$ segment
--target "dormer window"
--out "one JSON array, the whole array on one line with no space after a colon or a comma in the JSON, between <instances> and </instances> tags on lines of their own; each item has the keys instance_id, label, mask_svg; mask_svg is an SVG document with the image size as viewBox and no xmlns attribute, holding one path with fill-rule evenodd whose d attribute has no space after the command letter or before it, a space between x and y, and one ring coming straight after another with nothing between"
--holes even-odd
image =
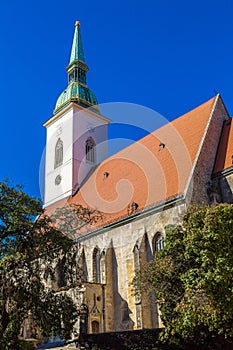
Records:
<instances>
[{"instance_id":1,"label":"dormer window","mask_svg":"<svg viewBox=\"0 0 233 350\"><path fill-rule=\"evenodd\" d=\"M131 205L132 211L132 213L135 213L138 207L138 204L137 203L133 201Z\"/></svg>"},{"instance_id":2,"label":"dormer window","mask_svg":"<svg viewBox=\"0 0 233 350\"><path fill-rule=\"evenodd\" d=\"M136 212L139 206L136 202L133 201L132 203L128 205L127 209L128 213L128 215L130 215Z\"/></svg>"},{"instance_id":3,"label":"dormer window","mask_svg":"<svg viewBox=\"0 0 233 350\"><path fill-rule=\"evenodd\" d=\"M165 148L165 144L161 142L159 145L159 150L161 150Z\"/></svg>"}]
</instances>

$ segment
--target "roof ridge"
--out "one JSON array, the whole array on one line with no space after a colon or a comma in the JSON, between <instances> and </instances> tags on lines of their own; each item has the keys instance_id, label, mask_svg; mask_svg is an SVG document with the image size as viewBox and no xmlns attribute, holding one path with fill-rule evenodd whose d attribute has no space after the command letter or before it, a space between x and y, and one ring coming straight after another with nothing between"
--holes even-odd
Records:
<instances>
[{"instance_id":1,"label":"roof ridge","mask_svg":"<svg viewBox=\"0 0 233 350\"><path fill-rule=\"evenodd\" d=\"M208 103L212 100L214 101L219 95L221 99L221 97L220 94L218 94L201 104L192 109L191 109L187 112L170 121L167 121L167 123L159 127L141 138L129 145L123 148L115 153L111 155L102 162L101 164L111 159L122 152L129 149L134 146L134 145L139 143L147 138L157 132L158 132L168 125L171 124L176 121L183 117Z\"/></svg>"}]
</instances>

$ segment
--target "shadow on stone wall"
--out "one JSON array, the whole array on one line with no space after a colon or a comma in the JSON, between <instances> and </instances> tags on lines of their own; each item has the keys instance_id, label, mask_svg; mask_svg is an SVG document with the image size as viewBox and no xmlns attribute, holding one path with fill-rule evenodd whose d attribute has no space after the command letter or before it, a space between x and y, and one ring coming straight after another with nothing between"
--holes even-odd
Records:
<instances>
[{"instance_id":1,"label":"shadow on stone wall","mask_svg":"<svg viewBox=\"0 0 233 350\"><path fill-rule=\"evenodd\" d=\"M121 296L119 292L118 279L118 265L114 247L111 241L111 243L107 250L106 255L106 328L115 331L122 329L128 330L133 329L134 323L130 316L132 312L129 308L127 301ZM110 322L109 324L108 319Z\"/></svg>"},{"instance_id":2,"label":"shadow on stone wall","mask_svg":"<svg viewBox=\"0 0 233 350\"><path fill-rule=\"evenodd\" d=\"M232 180L232 174L229 178L227 177L223 177L219 180L220 186L221 196L222 202L226 203L231 204L233 203L233 198L232 189L229 183L229 180Z\"/></svg>"}]
</instances>

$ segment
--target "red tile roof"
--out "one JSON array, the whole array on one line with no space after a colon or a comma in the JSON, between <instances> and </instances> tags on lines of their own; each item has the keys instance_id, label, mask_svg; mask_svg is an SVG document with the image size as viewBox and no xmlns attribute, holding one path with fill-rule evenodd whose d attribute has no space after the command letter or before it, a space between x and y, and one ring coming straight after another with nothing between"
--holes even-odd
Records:
<instances>
[{"instance_id":1,"label":"red tile roof","mask_svg":"<svg viewBox=\"0 0 233 350\"><path fill-rule=\"evenodd\" d=\"M216 100L218 100L218 95L205 103L151 133L133 144L110 157L100 164L92 174L87 179L78 192L72 197L68 199L68 204L75 203L97 209L102 212L104 218L100 225L116 220L121 217L127 216L131 209L132 201L138 204L138 211L159 202L163 202L180 194L184 193L185 188L208 122ZM47 209L52 210L58 203ZM109 173L108 177L103 176L105 172ZM63 200L59 205L63 205Z\"/></svg>"}]
</instances>

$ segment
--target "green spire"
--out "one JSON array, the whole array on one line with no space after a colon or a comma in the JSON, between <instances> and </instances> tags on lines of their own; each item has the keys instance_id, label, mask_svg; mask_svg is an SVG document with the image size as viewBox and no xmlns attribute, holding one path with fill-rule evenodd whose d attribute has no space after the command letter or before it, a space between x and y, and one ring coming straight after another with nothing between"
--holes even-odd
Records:
<instances>
[{"instance_id":1,"label":"green spire","mask_svg":"<svg viewBox=\"0 0 233 350\"><path fill-rule=\"evenodd\" d=\"M62 93L58 98L54 112L54 115L60 111L70 103L72 102L85 107L94 108L99 114L99 109L97 100L93 92L87 87L86 82L86 76L88 69L88 67L85 62L84 51L82 43L81 33L80 28L80 22L77 21L75 24L75 30L71 52L70 60L69 64L67 68L68 78L68 86Z\"/></svg>"},{"instance_id":2,"label":"green spire","mask_svg":"<svg viewBox=\"0 0 233 350\"><path fill-rule=\"evenodd\" d=\"M84 51L82 43L81 32L80 27L80 23L78 20L75 24L75 30L72 47L69 65L67 68L68 75L69 79L69 83L76 81L86 85L86 73L88 70L88 68L85 62Z\"/></svg>"},{"instance_id":3,"label":"green spire","mask_svg":"<svg viewBox=\"0 0 233 350\"><path fill-rule=\"evenodd\" d=\"M80 23L78 20L75 24L75 30L72 47L69 65L70 65L74 62L76 62L80 61L85 64L85 60L84 51L83 47L81 34Z\"/></svg>"}]
</instances>

